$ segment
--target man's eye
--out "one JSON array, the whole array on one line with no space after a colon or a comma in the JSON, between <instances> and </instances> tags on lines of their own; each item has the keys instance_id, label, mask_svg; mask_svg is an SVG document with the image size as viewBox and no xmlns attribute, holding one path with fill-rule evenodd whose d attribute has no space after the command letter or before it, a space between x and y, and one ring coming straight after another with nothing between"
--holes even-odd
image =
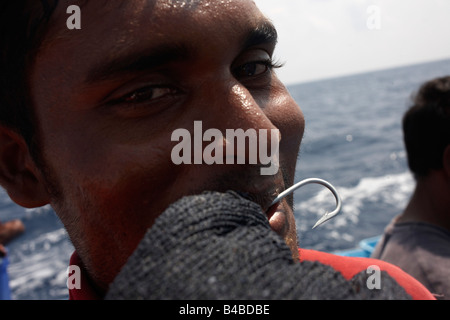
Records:
<instances>
[{"instance_id":1,"label":"man's eye","mask_svg":"<svg viewBox=\"0 0 450 320\"><path fill-rule=\"evenodd\" d=\"M133 92L128 94L121 99L123 103L140 103L155 100L169 94L173 93L173 89L167 87L149 86L137 90Z\"/></svg>"},{"instance_id":2,"label":"man's eye","mask_svg":"<svg viewBox=\"0 0 450 320\"><path fill-rule=\"evenodd\" d=\"M236 68L234 72L235 76L238 78L245 78L257 76L261 75L265 73L270 69L273 67L271 61L259 61L257 62L250 62Z\"/></svg>"}]
</instances>

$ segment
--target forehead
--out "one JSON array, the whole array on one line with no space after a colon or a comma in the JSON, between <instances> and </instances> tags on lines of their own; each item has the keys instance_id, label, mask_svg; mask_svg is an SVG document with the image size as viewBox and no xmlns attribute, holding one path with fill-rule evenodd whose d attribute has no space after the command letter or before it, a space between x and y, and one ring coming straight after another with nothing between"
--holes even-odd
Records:
<instances>
[{"instance_id":1,"label":"forehead","mask_svg":"<svg viewBox=\"0 0 450 320\"><path fill-rule=\"evenodd\" d=\"M169 35L173 37L178 34L184 36L197 36L207 32L220 32L220 36L225 36L227 32L237 32L239 28L249 24L257 24L259 20L264 19L252 0L115 0L77 1L81 11L81 18L82 30L70 30L65 26L70 14L66 12L67 8L75 2L64 0L59 2L53 17L53 23L46 42L51 42L65 40L75 40L79 37L83 38L85 42L94 37L99 41L98 35L108 38L115 38L123 43L137 35L142 36L147 36L149 40L165 39Z\"/></svg>"},{"instance_id":2,"label":"forehead","mask_svg":"<svg viewBox=\"0 0 450 320\"><path fill-rule=\"evenodd\" d=\"M232 52L232 45L240 46L250 30L259 26L267 20L260 12L252 0L110 0L81 0L77 1L63 0L60 1L52 18L51 27L45 38L35 62L34 74L38 76L40 80L57 75L59 83L66 78L68 82L82 81L87 67L96 64L103 59L111 60L134 51L143 52L164 45L178 44L206 52L212 57L217 53ZM68 30L66 22L71 14L66 12L68 7L76 2L81 10L81 30Z\"/></svg>"}]
</instances>

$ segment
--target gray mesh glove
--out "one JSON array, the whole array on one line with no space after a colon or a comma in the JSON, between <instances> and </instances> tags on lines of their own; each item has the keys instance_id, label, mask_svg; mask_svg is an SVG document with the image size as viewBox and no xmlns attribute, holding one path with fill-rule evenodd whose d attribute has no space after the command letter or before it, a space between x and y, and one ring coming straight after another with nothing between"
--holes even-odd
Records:
<instances>
[{"instance_id":1,"label":"gray mesh glove","mask_svg":"<svg viewBox=\"0 0 450 320\"><path fill-rule=\"evenodd\" d=\"M216 299L242 300L249 299L405 299L409 298L405 291L386 273L382 273L383 290L369 290L366 285L367 276L365 272L359 274L349 281L331 267L315 262L294 262L290 251L283 240L272 229L259 205L244 198L234 192L221 193L210 192L195 196L185 197L172 205L155 221L110 287L105 299L175 299L179 300Z\"/></svg>"}]
</instances>

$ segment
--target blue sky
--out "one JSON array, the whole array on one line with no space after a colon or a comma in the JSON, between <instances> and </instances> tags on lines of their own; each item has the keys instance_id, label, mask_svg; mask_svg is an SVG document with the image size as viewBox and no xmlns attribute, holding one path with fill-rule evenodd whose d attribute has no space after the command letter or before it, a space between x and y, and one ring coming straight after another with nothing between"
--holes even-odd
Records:
<instances>
[{"instance_id":1,"label":"blue sky","mask_svg":"<svg viewBox=\"0 0 450 320\"><path fill-rule=\"evenodd\" d=\"M281 79L288 84L339 76L418 63L450 58L450 0L255 0L256 4L274 23L278 29L280 40L275 57L286 63L285 67L277 71Z\"/></svg>"}]
</instances>

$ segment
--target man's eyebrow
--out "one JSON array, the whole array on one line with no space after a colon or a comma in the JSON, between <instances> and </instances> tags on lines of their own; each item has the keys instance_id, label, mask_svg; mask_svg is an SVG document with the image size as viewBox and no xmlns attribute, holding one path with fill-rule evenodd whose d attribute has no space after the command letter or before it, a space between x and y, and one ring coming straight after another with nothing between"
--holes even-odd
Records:
<instances>
[{"instance_id":1,"label":"man's eyebrow","mask_svg":"<svg viewBox=\"0 0 450 320\"><path fill-rule=\"evenodd\" d=\"M169 63L188 59L189 54L189 50L186 46L171 44L173 45L163 45L155 49L148 49L136 51L113 58L94 67L89 71L85 81L85 83L90 84L97 82L120 77L124 75L152 69Z\"/></svg>"},{"instance_id":2,"label":"man's eyebrow","mask_svg":"<svg viewBox=\"0 0 450 320\"><path fill-rule=\"evenodd\" d=\"M251 30L248 35L244 44L244 47L247 48L258 45L270 43L276 44L278 40L278 36L277 31L275 27L272 22L268 20L264 20L264 21L260 23L257 27Z\"/></svg>"},{"instance_id":3,"label":"man's eyebrow","mask_svg":"<svg viewBox=\"0 0 450 320\"><path fill-rule=\"evenodd\" d=\"M118 78L124 75L152 69L172 62L183 61L188 59L192 53L192 49L190 49L186 46L178 44L163 45L155 49L146 49L115 57L94 67L89 71L85 81L86 85L110 79ZM278 38L276 29L272 23L268 20L264 21L249 31L244 42L243 48L249 48L253 46L270 43L276 44Z\"/></svg>"}]
</instances>

